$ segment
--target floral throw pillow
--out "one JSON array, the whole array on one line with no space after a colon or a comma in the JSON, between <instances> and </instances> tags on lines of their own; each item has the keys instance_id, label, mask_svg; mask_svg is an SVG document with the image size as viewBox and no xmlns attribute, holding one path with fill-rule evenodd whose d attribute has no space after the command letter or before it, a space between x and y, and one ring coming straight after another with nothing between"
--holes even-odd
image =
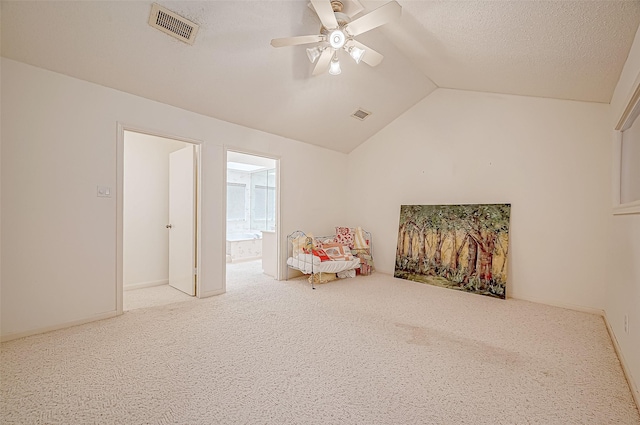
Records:
<instances>
[{"instance_id":1,"label":"floral throw pillow","mask_svg":"<svg viewBox=\"0 0 640 425\"><path fill-rule=\"evenodd\" d=\"M314 256L318 257L319 258L321 262L327 261L331 261L331 259L323 249L314 249L312 252Z\"/></svg>"},{"instance_id":2,"label":"floral throw pillow","mask_svg":"<svg viewBox=\"0 0 640 425\"><path fill-rule=\"evenodd\" d=\"M336 227L336 235L335 239L337 243L349 246L350 249L353 249L354 245L354 234L355 230L353 228L345 227Z\"/></svg>"},{"instance_id":3,"label":"floral throw pillow","mask_svg":"<svg viewBox=\"0 0 640 425\"><path fill-rule=\"evenodd\" d=\"M328 257L335 261L349 261L353 259L353 257L347 247L337 243L335 244L330 244L333 246L327 246L325 243L324 251Z\"/></svg>"}]
</instances>

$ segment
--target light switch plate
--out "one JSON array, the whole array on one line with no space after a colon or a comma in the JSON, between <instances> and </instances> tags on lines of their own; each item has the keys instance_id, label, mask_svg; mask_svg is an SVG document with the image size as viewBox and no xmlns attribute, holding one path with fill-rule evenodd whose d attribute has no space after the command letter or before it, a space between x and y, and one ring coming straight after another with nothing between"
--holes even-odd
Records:
<instances>
[{"instance_id":1,"label":"light switch plate","mask_svg":"<svg viewBox=\"0 0 640 425\"><path fill-rule=\"evenodd\" d=\"M97 196L100 197L111 197L111 188L106 186L97 186Z\"/></svg>"}]
</instances>

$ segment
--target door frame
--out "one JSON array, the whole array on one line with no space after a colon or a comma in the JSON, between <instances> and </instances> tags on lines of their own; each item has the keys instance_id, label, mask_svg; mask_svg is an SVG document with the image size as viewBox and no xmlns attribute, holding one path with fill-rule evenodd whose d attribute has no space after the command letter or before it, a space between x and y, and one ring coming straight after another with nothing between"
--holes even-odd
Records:
<instances>
[{"instance_id":1,"label":"door frame","mask_svg":"<svg viewBox=\"0 0 640 425\"><path fill-rule=\"evenodd\" d=\"M226 266L226 244L227 222L227 174L228 152L232 152L271 159L275 161L276 167L276 196L275 200L276 206L276 242L277 246L276 257L276 280L283 280L282 274L281 257L281 192L280 169L280 156L267 154L261 152L253 151L241 148L225 145L224 148L223 175L224 179L223 184L223 200L224 204L223 209L224 213L222 219L222 228L224 229L223 240L223 256L222 260L223 264L223 284L224 292L226 292L226 283L227 279Z\"/></svg>"},{"instance_id":2,"label":"door frame","mask_svg":"<svg viewBox=\"0 0 640 425\"><path fill-rule=\"evenodd\" d=\"M201 152L203 145L202 141L190 139L143 127L117 122L116 153L116 283L116 311L118 315L123 314L123 264L124 260L123 249L124 238L123 225L124 156L124 135L125 131L135 132L167 139L175 140L195 145L196 161L196 168L195 179L196 189L195 193L196 199L196 230L195 234L196 242L196 297L201 298L201 248L202 239L201 234L202 227L201 223L202 217L201 207L202 203L202 186L201 181L202 171Z\"/></svg>"}]
</instances>

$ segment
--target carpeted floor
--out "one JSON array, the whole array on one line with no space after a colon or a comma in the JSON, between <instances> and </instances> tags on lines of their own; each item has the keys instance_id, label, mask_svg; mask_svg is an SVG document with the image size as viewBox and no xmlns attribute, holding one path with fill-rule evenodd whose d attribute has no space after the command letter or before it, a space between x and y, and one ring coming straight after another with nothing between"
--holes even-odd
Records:
<instances>
[{"instance_id":1,"label":"carpeted floor","mask_svg":"<svg viewBox=\"0 0 640 425\"><path fill-rule=\"evenodd\" d=\"M281 283L261 274L240 285L229 285L226 295L130 311L116 318L1 344L0 422L4 424L517 424L640 424L639 416L601 317L517 300L499 300L377 275L347 279L320 285L314 292L303 278Z\"/></svg>"},{"instance_id":2,"label":"carpeted floor","mask_svg":"<svg viewBox=\"0 0 640 425\"><path fill-rule=\"evenodd\" d=\"M125 290L123 294L123 310L127 311L164 305L193 300L197 299L178 290L167 284L162 285L131 290ZM244 286L252 284L257 280L266 281L262 271L262 264L261 260L247 262L231 263L227 263L227 288L238 289Z\"/></svg>"},{"instance_id":3,"label":"carpeted floor","mask_svg":"<svg viewBox=\"0 0 640 425\"><path fill-rule=\"evenodd\" d=\"M142 308L147 308L170 304L197 299L172 287L167 284L162 285L123 291L123 309L125 312Z\"/></svg>"}]
</instances>

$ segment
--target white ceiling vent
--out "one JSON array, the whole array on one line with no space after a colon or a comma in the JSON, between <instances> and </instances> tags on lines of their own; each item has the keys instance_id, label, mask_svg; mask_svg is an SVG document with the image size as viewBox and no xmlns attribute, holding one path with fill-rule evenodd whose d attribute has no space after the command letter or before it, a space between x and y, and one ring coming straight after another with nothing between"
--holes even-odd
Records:
<instances>
[{"instance_id":1,"label":"white ceiling vent","mask_svg":"<svg viewBox=\"0 0 640 425\"><path fill-rule=\"evenodd\" d=\"M199 28L198 25L157 4L153 3L149 19L149 25L186 43L193 44Z\"/></svg>"},{"instance_id":2,"label":"white ceiling vent","mask_svg":"<svg viewBox=\"0 0 640 425\"><path fill-rule=\"evenodd\" d=\"M371 115L371 112L366 111L360 108L361 109L356 110L351 116L360 120L364 120L365 119L370 115Z\"/></svg>"}]
</instances>

